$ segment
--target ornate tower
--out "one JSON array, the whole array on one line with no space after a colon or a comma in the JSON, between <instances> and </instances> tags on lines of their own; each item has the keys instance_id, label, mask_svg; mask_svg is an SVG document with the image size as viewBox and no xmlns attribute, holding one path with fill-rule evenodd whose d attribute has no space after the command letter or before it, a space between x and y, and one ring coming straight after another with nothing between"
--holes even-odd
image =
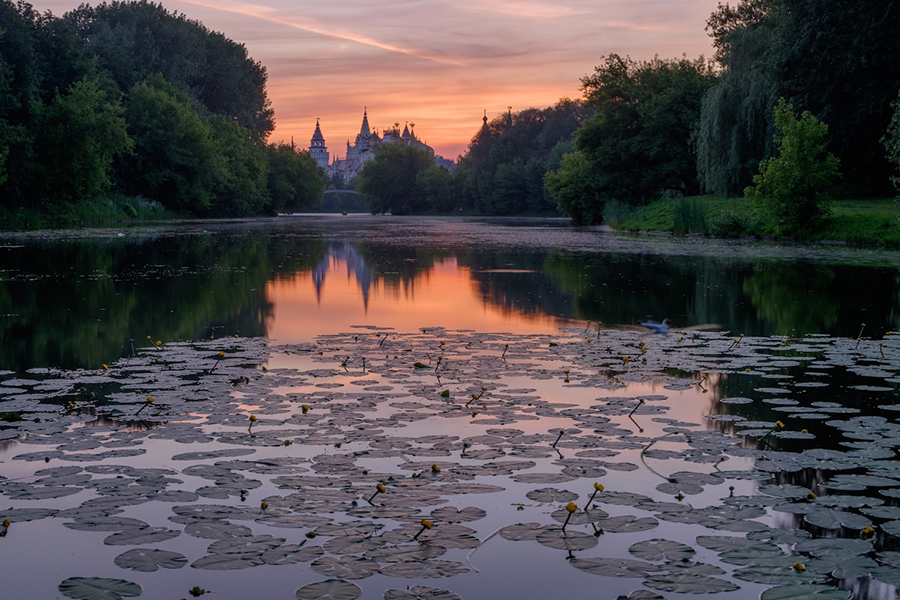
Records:
<instances>
[{"instance_id":1,"label":"ornate tower","mask_svg":"<svg viewBox=\"0 0 900 600\"><path fill-rule=\"evenodd\" d=\"M319 119L317 119L315 130L310 143L309 151L310 155L317 163L320 167L327 170L329 163L329 154L326 147L324 137L320 129L319 123Z\"/></svg>"}]
</instances>

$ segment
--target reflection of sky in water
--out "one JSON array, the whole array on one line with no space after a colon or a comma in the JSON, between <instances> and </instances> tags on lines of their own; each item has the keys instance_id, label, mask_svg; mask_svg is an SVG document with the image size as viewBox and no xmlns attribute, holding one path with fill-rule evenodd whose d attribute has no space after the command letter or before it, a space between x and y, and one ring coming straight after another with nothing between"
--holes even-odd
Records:
<instances>
[{"instance_id":1,"label":"reflection of sky in water","mask_svg":"<svg viewBox=\"0 0 900 600\"><path fill-rule=\"evenodd\" d=\"M459 266L455 257L437 260L431 268L417 269L412 277L405 279L390 279L386 273L374 274L362 255L351 244L330 246L328 253L313 270L297 272L291 278L268 281L267 297L275 305L274 316L268 324L268 337L284 342L300 342L318 334L344 332L354 325L389 327L401 331L415 331L424 327L531 333L554 332L567 321L546 315L528 314L491 303L481 295L473 279L471 269ZM495 269L493 276L514 275L518 272L498 273Z\"/></svg>"}]
</instances>

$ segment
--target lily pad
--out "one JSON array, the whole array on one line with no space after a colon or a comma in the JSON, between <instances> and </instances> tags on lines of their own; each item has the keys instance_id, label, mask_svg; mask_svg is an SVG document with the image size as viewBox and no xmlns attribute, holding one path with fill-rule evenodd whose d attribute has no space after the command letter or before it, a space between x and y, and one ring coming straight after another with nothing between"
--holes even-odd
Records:
<instances>
[{"instance_id":1,"label":"lily pad","mask_svg":"<svg viewBox=\"0 0 900 600\"><path fill-rule=\"evenodd\" d=\"M133 582L120 579L89 577L72 577L61 582L58 587L59 591L66 596L79 600L120 600L126 597L135 597L141 595L142 591L141 586Z\"/></svg>"},{"instance_id":2,"label":"lily pad","mask_svg":"<svg viewBox=\"0 0 900 600\"><path fill-rule=\"evenodd\" d=\"M851 596L851 590L840 590L830 586L815 584L807 585L785 585L771 588L762 592L760 596L760 600L848 600Z\"/></svg>"},{"instance_id":3,"label":"lily pad","mask_svg":"<svg viewBox=\"0 0 900 600\"><path fill-rule=\"evenodd\" d=\"M646 586L658 590L677 593L702 594L724 593L740 589L739 586L728 581L711 577L700 575L678 573L674 574L654 575L648 577L642 582Z\"/></svg>"},{"instance_id":4,"label":"lily pad","mask_svg":"<svg viewBox=\"0 0 900 600\"><path fill-rule=\"evenodd\" d=\"M298 600L353 600L361 595L362 590L358 585L345 581L337 579L329 579L304 586L296 590L295 594Z\"/></svg>"},{"instance_id":5,"label":"lily pad","mask_svg":"<svg viewBox=\"0 0 900 600\"><path fill-rule=\"evenodd\" d=\"M449 591L425 586L413 586L405 590L395 589L389 589L385 591L384 600L462 600L459 596Z\"/></svg>"},{"instance_id":6,"label":"lily pad","mask_svg":"<svg viewBox=\"0 0 900 600\"><path fill-rule=\"evenodd\" d=\"M115 564L122 568L143 572L156 572L159 568L170 569L176 569L184 567L187 563L187 559L184 555L174 552L157 549L149 549L139 548L127 551L117 556L114 560Z\"/></svg>"}]
</instances>

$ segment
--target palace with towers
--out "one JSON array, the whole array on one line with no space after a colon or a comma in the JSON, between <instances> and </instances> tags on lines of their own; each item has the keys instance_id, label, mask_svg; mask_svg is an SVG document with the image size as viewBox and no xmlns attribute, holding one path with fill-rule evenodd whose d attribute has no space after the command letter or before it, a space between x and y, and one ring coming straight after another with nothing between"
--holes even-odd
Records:
<instances>
[{"instance_id":1,"label":"palace with towers","mask_svg":"<svg viewBox=\"0 0 900 600\"><path fill-rule=\"evenodd\" d=\"M399 126L399 122L395 122L392 128L386 129L379 135L378 131L370 128L366 109L364 109L362 124L353 144L347 141L345 158L341 159L336 156L331 160L319 122L317 118L314 134L310 140L309 154L326 172L329 178L339 175L345 182L356 176L362 169L365 163L375 158L375 151L380 145L400 143L422 149L434 157L436 164L452 171L456 163L435 154L433 149L418 138L414 131L415 123L406 123L401 133Z\"/></svg>"}]
</instances>

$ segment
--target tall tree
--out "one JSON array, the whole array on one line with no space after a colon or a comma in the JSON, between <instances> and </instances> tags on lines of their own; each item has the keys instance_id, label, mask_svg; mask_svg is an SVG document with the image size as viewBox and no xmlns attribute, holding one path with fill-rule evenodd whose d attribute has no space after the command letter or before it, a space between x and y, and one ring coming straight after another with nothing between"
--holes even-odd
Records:
<instances>
[{"instance_id":1,"label":"tall tree","mask_svg":"<svg viewBox=\"0 0 900 600\"><path fill-rule=\"evenodd\" d=\"M132 148L132 141L127 135L123 111L117 98L110 102L106 93L90 80L82 80L71 86L65 95L58 93L51 104L36 108L35 141L35 160L38 166L38 176L35 181L41 196L48 200L74 203L91 198L111 187L110 174L114 158Z\"/></svg>"},{"instance_id":2,"label":"tall tree","mask_svg":"<svg viewBox=\"0 0 900 600\"><path fill-rule=\"evenodd\" d=\"M100 66L110 72L122 90L128 90L157 72L188 96L198 108L236 120L238 124L264 137L274 128L273 114L265 89L267 75L264 67L249 57L245 47L216 32L211 32L202 24L177 13L170 13L162 5L147 1L129 2L115 0L95 6L83 5L63 16L85 40L90 40L91 51L97 56Z\"/></svg>"},{"instance_id":3,"label":"tall tree","mask_svg":"<svg viewBox=\"0 0 900 600\"><path fill-rule=\"evenodd\" d=\"M212 188L216 165L216 147L209 128L192 107L188 97L158 74L132 87L125 103L128 129L134 141L134 155L122 158L119 166L120 184L127 193L154 199L170 209L201 213L209 209L213 200Z\"/></svg>"},{"instance_id":4,"label":"tall tree","mask_svg":"<svg viewBox=\"0 0 900 600\"><path fill-rule=\"evenodd\" d=\"M597 112L578 129L575 146L590 166L592 175L590 186L604 201L613 200L630 204L640 204L656 197L668 189L683 193L695 193L697 189L696 160L690 141L691 132L699 117L701 98L717 78L711 66L704 58L640 61L611 53L595 69L595 74L581 79L586 101ZM573 160L558 175L571 174L584 181L583 159ZM556 181L556 189L575 189L586 184ZM597 210L584 210L583 214L596 221Z\"/></svg>"},{"instance_id":5,"label":"tall tree","mask_svg":"<svg viewBox=\"0 0 900 600\"><path fill-rule=\"evenodd\" d=\"M267 145L268 165L268 188L273 211L290 213L312 208L316 203L321 202L326 185L326 174L310 156L308 152L297 152L288 144Z\"/></svg>"},{"instance_id":6,"label":"tall tree","mask_svg":"<svg viewBox=\"0 0 900 600\"><path fill-rule=\"evenodd\" d=\"M359 191L370 196L372 213L390 212L396 215L411 214L428 208L424 202L418 186L420 175L434 164L434 158L429 153L416 147L403 144L383 144L376 149L374 159L366 163L361 172L357 177Z\"/></svg>"}]
</instances>

